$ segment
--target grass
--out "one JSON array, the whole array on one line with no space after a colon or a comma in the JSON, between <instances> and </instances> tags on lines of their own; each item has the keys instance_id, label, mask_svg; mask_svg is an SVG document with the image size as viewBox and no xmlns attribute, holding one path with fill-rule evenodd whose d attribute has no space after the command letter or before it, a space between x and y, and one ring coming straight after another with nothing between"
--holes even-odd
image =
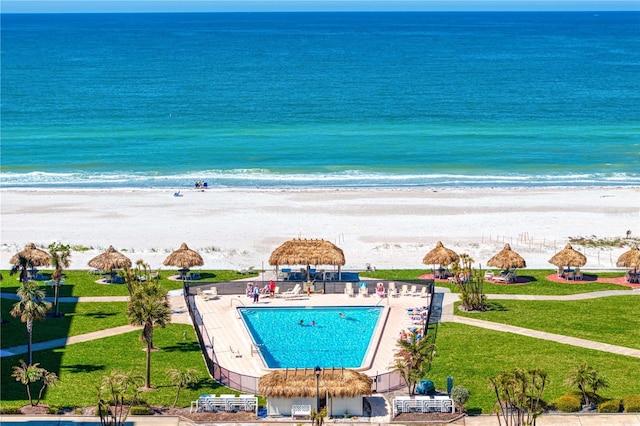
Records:
<instances>
[{"instance_id":1,"label":"grass","mask_svg":"<svg viewBox=\"0 0 640 426\"><path fill-rule=\"evenodd\" d=\"M68 407L95 406L97 398L96 388L104 377L114 369L144 376L146 354L142 349L144 344L139 341L140 333L137 331L93 341L71 345L67 347L34 352L33 357L45 369L56 372L60 379L59 385L46 391L44 403L51 406ZM157 389L142 394L142 398L149 404L170 406L175 396L175 388L170 384L166 374L167 370L174 368L193 368L197 370L200 383L194 388L181 390L178 406L188 406L203 393L234 393L209 378L193 328L187 325L171 324L164 329L155 329L154 334L154 344L161 349L151 354L151 384ZM11 377L12 369L25 356L16 356L0 359L3 407L17 407L28 404L25 388ZM187 332L187 339L183 339L183 332Z\"/></svg>"},{"instance_id":2,"label":"grass","mask_svg":"<svg viewBox=\"0 0 640 426\"><path fill-rule=\"evenodd\" d=\"M60 288L60 297L101 296L125 296L128 294L125 284L101 284L95 283L101 276L84 271L74 270L64 271L66 276L65 283ZM201 271L201 280L193 281L195 283L231 281L252 276L256 276L259 274L241 275L235 271L225 270L219 271ZM0 283L0 289L4 292L15 293L20 284L15 275L10 277L8 269L0 272L4 278ZM161 271L160 273L162 286L168 290L178 289L182 288L182 282L167 279L173 274L173 271ZM46 292L47 296L54 296L54 290L50 287L46 287ZM38 281L44 289L44 281ZM44 271L44 274L51 273L51 271Z\"/></svg>"},{"instance_id":3,"label":"grass","mask_svg":"<svg viewBox=\"0 0 640 426\"><path fill-rule=\"evenodd\" d=\"M518 271L519 276L529 278L529 283L521 285L508 285L485 282L484 287L485 294L513 294L536 295L566 295L611 290L618 290L629 291L631 288L615 284L600 283L594 282L585 282L578 284L573 283L569 284L552 282L545 278L556 271L552 270L525 270ZM362 273L363 276L379 279L390 280L417 280L420 275L427 273L427 270L422 269L420 270L381 270L370 272ZM436 286L448 288L453 292L458 293L459 291L456 285L448 282L437 282ZM606 272L605 273L589 274L601 277L620 277L624 273Z\"/></svg>"},{"instance_id":4,"label":"grass","mask_svg":"<svg viewBox=\"0 0 640 426\"><path fill-rule=\"evenodd\" d=\"M49 340L78 335L128 324L126 316L126 302L113 302L107 303L97 302L89 303L60 303L60 312L65 313L64 317L56 318L47 318L41 321L34 321L33 332L33 343ZM0 334L1 338L0 347L4 348L26 344L27 340L25 324L21 322L19 318L14 318L8 314L15 302L3 298L1 308L2 318L9 321L1 325Z\"/></svg>"},{"instance_id":5,"label":"grass","mask_svg":"<svg viewBox=\"0 0 640 426\"><path fill-rule=\"evenodd\" d=\"M563 384L567 372L581 361L586 361L607 378L611 387L600 392L604 397L618 397L637 392L640 375L637 359L453 323L443 323L437 327L436 344L437 353L428 377L440 388L445 388L447 375L453 376L456 384L471 390L471 397L467 405L474 412L491 412L495 397L488 388L488 379L507 369L537 367L545 368L550 377L544 397L548 402L571 390ZM467 316L636 348L640 347L640 329L637 318L637 298L629 295L590 300L557 302L547 301L492 300L493 311ZM77 407L95 405L96 387L104 376L115 369L144 374L145 357L138 331L51 350L34 352L34 361L61 376L60 385L46 392L44 404ZM232 393L209 378L193 328L187 325L171 324L165 329L155 329L154 342L161 350L152 354L152 383L157 389L142 396L146 401L155 405L170 405L175 394L166 377L166 371L177 366L196 368L202 380L196 389L181 391L179 406L187 406L202 393ZM53 339L126 324L125 303L87 303L61 304L61 311L68 314L62 319L47 319L34 325L34 341ZM522 294L565 295L613 289L629 290L622 286L596 283L574 284L553 283L545 279L554 270L524 271L520 273L531 278L530 284L516 286L487 284L484 292L491 294ZM127 294L125 285L101 285L94 282L97 277L82 271L67 271L67 284L61 288L61 296L106 296ZM3 407L17 407L27 404L24 388L10 377L12 368L23 356L0 359ZM2 326L2 347L26 343L24 325L16 319L10 319L10 323ZM426 270L392 270L365 273L368 277L400 281L417 279ZM245 277L233 271L203 271L201 282L227 281ZM4 292L16 292L19 282L1 270L5 279L0 285ZM8 312L13 304L4 299L1 308L3 318L9 318ZM165 279L161 281L167 289L180 288L182 283ZM620 273L599 273L598 276L620 276ZM439 282L438 286L453 287ZM187 340L182 339L186 330Z\"/></svg>"},{"instance_id":6,"label":"grass","mask_svg":"<svg viewBox=\"0 0 640 426\"><path fill-rule=\"evenodd\" d=\"M570 336L631 348L640 349L640 322L638 317L640 297L636 296L614 296L602 298L570 301L529 301L507 300L488 300L491 310L480 313L468 313L455 309L457 315L501 323Z\"/></svg>"},{"instance_id":7,"label":"grass","mask_svg":"<svg viewBox=\"0 0 640 426\"><path fill-rule=\"evenodd\" d=\"M542 368L548 373L548 381L542 398L549 403L566 392L577 390L564 385L568 371L584 360L606 378L610 387L597 392L603 397L610 398L638 393L638 383L640 383L640 371L637 358L628 357L551 342L513 334L505 333L453 323L443 323L438 326L436 344L436 356L427 378L434 381L437 388L446 390L446 378L450 375L454 377L454 384L467 388L470 392L470 398L466 406L473 412L490 413L496 398L488 387L488 378L496 376L502 372L516 367L525 368Z\"/></svg>"}]
</instances>

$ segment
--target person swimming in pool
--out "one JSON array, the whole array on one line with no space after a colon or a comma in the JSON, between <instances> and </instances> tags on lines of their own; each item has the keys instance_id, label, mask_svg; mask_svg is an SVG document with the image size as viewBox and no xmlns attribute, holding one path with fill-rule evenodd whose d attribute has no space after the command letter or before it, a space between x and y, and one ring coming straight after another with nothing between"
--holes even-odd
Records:
<instances>
[{"instance_id":1,"label":"person swimming in pool","mask_svg":"<svg viewBox=\"0 0 640 426\"><path fill-rule=\"evenodd\" d=\"M299 325L303 326L304 324L304 320L301 319L299 323Z\"/></svg>"},{"instance_id":2,"label":"person swimming in pool","mask_svg":"<svg viewBox=\"0 0 640 426\"><path fill-rule=\"evenodd\" d=\"M346 318L346 315L344 313L340 312L339 314L340 318L344 318L342 319Z\"/></svg>"}]
</instances>

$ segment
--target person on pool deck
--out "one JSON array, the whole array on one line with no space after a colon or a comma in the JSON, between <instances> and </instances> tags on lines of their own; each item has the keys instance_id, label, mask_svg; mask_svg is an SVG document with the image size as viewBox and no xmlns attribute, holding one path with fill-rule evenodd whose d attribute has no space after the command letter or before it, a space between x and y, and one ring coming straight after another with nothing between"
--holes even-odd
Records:
<instances>
[{"instance_id":1,"label":"person on pool deck","mask_svg":"<svg viewBox=\"0 0 640 426\"><path fill-rule=\"evenodd\" d=\"M270 298L273 298L275 294L275 288L276 286L274 281L272 279L269 284L269 292Z\"/></svg>"},{"instance_id":2,"label":"person on pool deck","mask_svg":"<svg viewBox=\"0 0 640 426\"><path fill-rule=\"evenodd\" d=\"M259 302L260 290L259 286L257 285L256 284L253 288L253 301L254 303L258 303Z\"/></svg>"}]
</instances>

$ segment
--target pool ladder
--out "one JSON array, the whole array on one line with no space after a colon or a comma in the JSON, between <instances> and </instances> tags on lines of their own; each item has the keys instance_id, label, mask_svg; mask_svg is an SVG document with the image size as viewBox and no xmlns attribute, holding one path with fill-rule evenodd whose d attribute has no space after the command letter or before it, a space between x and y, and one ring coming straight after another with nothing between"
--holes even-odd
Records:
<instances>
[{"instance_id":1,"label":"pool ladder","mask_svg":"<svg viewBox=\"0 0 640 426\"><path fill-rule=\"evenodd\" d=\"M251 355L253 358L253 354L256 353L260 355L261 353L261 348L265 345L263 344L252 344L251 349Z\"/></svg>"}]
</instances>

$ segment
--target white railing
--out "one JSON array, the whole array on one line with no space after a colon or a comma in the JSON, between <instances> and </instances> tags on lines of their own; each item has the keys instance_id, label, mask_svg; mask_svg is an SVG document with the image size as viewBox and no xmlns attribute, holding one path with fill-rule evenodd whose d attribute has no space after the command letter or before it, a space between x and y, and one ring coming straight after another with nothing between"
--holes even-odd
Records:
<instances>
[{"instance_id":1,"label":"white railing","mask_svg":"<svg viewBox=\"0 0 640 426\"><path fill-rule=\"evenodd\" d=\"M404 413L417 412L421 413L438 412L448 413L453 412L453 400L447 396L416 396L415 398L398 396L394 398L393 403L394 416L400 413Z\"/></svg>"}]
</instances>

